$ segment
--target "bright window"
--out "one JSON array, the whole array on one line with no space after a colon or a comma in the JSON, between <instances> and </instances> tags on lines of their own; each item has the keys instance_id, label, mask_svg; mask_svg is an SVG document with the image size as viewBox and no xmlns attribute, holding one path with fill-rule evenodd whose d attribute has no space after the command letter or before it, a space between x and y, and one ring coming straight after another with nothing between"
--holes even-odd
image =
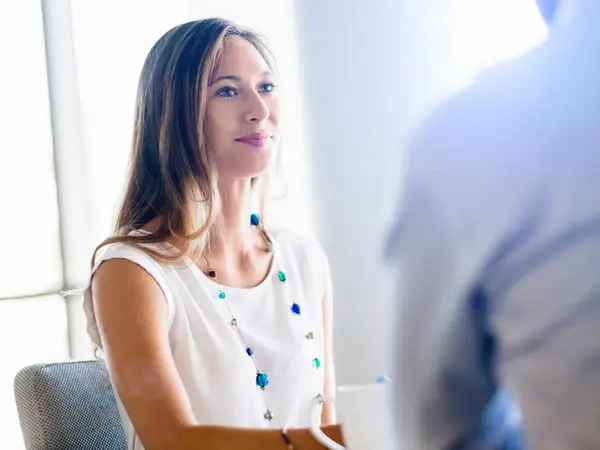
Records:
<instances>
[{"instance_id":1,"label":"bright window","mask_svg":"<svg viewBox=\"0 0 600 450\"><path fill-rule=\"evenodd\" d=\"M15 450L23 448L13 392L13 379L18 370L29 364L68 359L69 355L66 308L64 300L56 295L42 295L57 292L63 287L63 269L54 165L41 3L28 1L0 3L0 52L4 62L0 80L0 116L2 145L0 152L0 203L2 210L0 234L3 238L0 262L0 417L2 421L0 447Z\"/></svg>"},{"instance_id":2,"label":"bright window","mask_svg":"<svg viewBox=\"0 0 600 450\"><path fill-rule=\"evenodd\" d=\"M3 240L0 262L0 298L24 296L57 291L62 285L62 270L56 188L54 176L53 150L41 9L40 2L3 2L0 6L0 50L4 63L0 78L0 116L2 143L0 150L0 203L3 213L0 222L0 236L12 238Z\"/></svg>"}]
</instances>

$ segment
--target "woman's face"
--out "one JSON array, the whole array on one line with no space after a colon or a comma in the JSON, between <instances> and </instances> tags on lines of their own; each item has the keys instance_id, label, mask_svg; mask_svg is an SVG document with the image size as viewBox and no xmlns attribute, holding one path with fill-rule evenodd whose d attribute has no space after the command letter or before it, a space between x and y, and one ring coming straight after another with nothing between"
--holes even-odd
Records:
<instances>
[{"instance_id":1,"label":"woman's face","mask_svg":"<svg viewBox=\"0 0 600 450\"><path fill-rule=\"evenodd\" d=\"M258 176L268 170L278 143L279 103L275 79L267 63L255 47L248 41L240 37L230 37L225 40L219 67L208 89L205 127L208 147L221 179L232 178L249 178Z\"/></svg>"}]
</instances>

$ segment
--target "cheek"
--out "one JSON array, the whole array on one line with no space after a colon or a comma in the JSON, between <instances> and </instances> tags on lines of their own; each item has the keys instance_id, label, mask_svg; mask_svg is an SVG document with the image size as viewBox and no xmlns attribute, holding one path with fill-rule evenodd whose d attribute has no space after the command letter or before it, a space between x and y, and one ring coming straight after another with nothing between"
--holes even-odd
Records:
<instances>
[{"instance_id":1,"label":"cheek","mask_svg":"<svg viewBox=\"0 0 600 450\"><path fill-rule=\"evenodd\" d=\"M276 127L279 123L280 114L279 99L277 96L271 96L266 102L267 106L269 110L269 119Z\"/></svg>"},{"instance_id":2,"label":"cheek","mask_svg":"<svg viewBox=\"0 0 600 450\"><path fill-rule=\"evenodd\" d=\"M222 107L222 105L210 104L207 107L205 121L205 126L206 134L209 144L217 145L225 139L227 138L228 134L227 125L231 123L230 113L227 109Z\"/></svg>"}]
</instances>

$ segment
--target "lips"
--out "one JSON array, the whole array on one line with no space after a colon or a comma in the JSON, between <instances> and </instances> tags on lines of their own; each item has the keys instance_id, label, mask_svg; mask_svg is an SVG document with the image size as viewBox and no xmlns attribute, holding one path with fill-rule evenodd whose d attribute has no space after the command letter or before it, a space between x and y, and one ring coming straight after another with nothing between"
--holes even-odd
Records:
<instances>
[{"instance_id":1,"label":"lips","mask_svg":"<svg viewBox=\"0 0 600 450\"><path fill-rule=\"evenodd\" d=\"M255 147L261 147L265 145L268 141L272 139L273 135L270 133L262 132L264 133L255 133L244 136L240 138L236 139L236 141Z\"/></svg>"}]
</instances>

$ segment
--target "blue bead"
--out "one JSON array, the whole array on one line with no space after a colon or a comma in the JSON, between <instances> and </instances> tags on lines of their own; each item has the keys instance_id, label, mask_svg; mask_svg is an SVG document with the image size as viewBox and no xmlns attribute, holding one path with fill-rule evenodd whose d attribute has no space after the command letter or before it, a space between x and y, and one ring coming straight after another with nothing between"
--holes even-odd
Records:
<instances>
[{"instance_id":1,"label":"blue bead","mask_svg":"<svg viewBox=\"0 0 600 450\"><path fill-rule=\"evenodd\" d=\"M292 313L295 314L300 315L301 313L300 306L296 303L294 303L291 308Z\"/></svg>"},{"instance_id":2,"label":"blue bead","mask_svg":"<svg viewBox=\"0 0 600 450\"><path fill-rule=\"evenodd\" d=\"M221 299L225 299L226 297L226 296L225 292L221 291L218 295L218 298Z\"/></svg>"},{"instance_id":3,"label":"blue bead","mask_svg":"<svg viewBox=\"0 0 600 450\"><path fill-rule=\"evenodd\" d=\"M258 214L254 213L252 213L250 218L250 222L252 226L258 226L260 222L260 217Z\"/></svg>"},{"instance_id":4,"label":"blue bead","mask_svg":"<svg viewBox=\"0 0 600 450\"><path fill-rule=\"evenodd\" d=\"M249 355L247 356L252 356L253 354L253 352L251 348L249 346L247 349L246 347L246 353Z\"/></svg>"},{"instance_id":5,"label":"blue bead","mask_svg":"<svg viewBox=\"0 0 600 450\"><path fill-rule=\"evenodd\" d=\"M264 389L269 383L268 377L267 374L263 373L257 373L256 378L256 383L260 388Z\"/></svg>"}]
</instances>

